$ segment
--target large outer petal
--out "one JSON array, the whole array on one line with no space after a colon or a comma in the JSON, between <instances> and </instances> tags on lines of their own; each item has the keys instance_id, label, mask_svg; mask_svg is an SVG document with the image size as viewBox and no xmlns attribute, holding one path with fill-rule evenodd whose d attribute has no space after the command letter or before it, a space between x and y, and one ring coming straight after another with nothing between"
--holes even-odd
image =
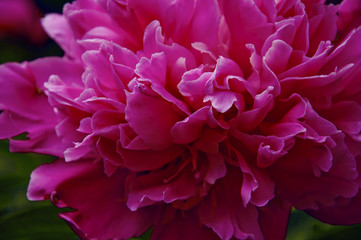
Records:
<instances>
[{"instance_id":1,"label":"large outer petal","mask_svg":"<svg viewBox=\"0 0 361 240\"><path fill-rule=\"evenodd\" d=\"M48 98L45 93L45 89L44 85L52 74L58 74L63 80L69 84L75 84L81 80L82 67L72 63L65 59L52 57L48 58L39 59L29 63L26 62L22 64L13 63L5 64L0 67L0 109L4 111L1 115L0 127L2 128L0 138L8 138L13 137L22 133L28 133L28 140L11 140L10 147L13 151L30 151L59 156L63 156L63 152L71 143L64 142L56 135L55 128L57 121L53 109L48 102ZM57 66L56 70L52 70L54 65ZM15 97L13 93L17 93Z\"/></svg>"},{"instance_id":2,"label":"large outer petal","mask_svg":"<svg viewBox=\"0 0 361 240\"><path fill-rule=\"evenodd\" d=\"M358 186L354 181L356 173L354 159L342 142L342 136L337 136L337 146L330 151L324 146L310 142L309 140L297 140L294 146L287 155L277 161L275 165L270 169L271 177L276 183L280 191L280 196L289 201L297 208L302 210L309 209L317 210L321 205L330 206L334 205L338 197L350 198L354 197L358 191ZM327 170L329 165L327 162L332 160L332 165L331 169ZM321 175L319 168L324 171ZM326 167L322 167L324 163Z\"/></svg>"},{"instance_id":3,"label":"large outer petal","mask_svg":"<svg viewBox=\"0 0 361 240\"><path fill-rule=\"evenodd\" d=\"M323 222L330 224L337 225L349 225L356 224L360 223L361 219L361 203L360 205L361 199L361 192L359 191L357 195L348 202L343 204L332 206L321 206L319 210L315 211L316 210L306 210L307 213Z\"/></svg>"},{"instance_id":4,"label":"large outer petal","mask_svg":"<svg viewBox=\"0 0 361 240\"><path fill-rule=\"evenodd\" d=\"M290 203L279 198L276 198L271 201L264 207L259 209L259 223L265 239L268 240L280 240L285 239L289 217L291 210L291 205ZM277 226L273 225L277 223Z\"/></svg>"},{"instance_id":5,"label":"large outer petal","mask_svg":"<svg viewBox=\"0 0 361 240\"><path fill-rule=\"evenodd\" d=\"M28 191L28 198L31 200L42 200L50 197L54 204L60 207L70 207L76 211L59 214L59 215L85 235L85 239L96 239L100 240L117 239L125 239L142 234L153 224L154 208L144 208L132 213L126 206L126 196L124 190L124 182L127 175L127 171L119 171L110 177L105 176L101 164L86 160L69 163L66 163L62 160L58 160L50 164L46 164L41 166L32 173Z\"/></svg>"}]
</instances>

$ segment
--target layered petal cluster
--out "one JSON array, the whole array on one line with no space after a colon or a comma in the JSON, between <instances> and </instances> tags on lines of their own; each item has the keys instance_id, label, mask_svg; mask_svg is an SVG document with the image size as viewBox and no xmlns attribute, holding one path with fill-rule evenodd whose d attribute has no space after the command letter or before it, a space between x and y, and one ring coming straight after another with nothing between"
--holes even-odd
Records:
<instances>
[{"instance_id":1,"label":"layered petal cluster","mask_svg":"<svg viewBox=\"0 0 361 240\"><path fill-rule=\"evenodd\" d=\"M57 156L59 160L41 166L32 173L28 191L29 200L50 200L57 206L75 209L61 215L82 239L126 239L140 235L152 227L153 240L186 239L222 240L239 239L284 239L291 206L303 210L322 221L333 224L352 224L361 222L361 181L359 175L361 168L361 50L360 5L358 0L345 0L339 5L325 4L324 0L146 0L78 0L64 6L63 14L49 14L42 21L45 31L64 49L65 57L50 57L20 64L10 63L0 66L0 138L10 138L10 150L17 152L33 152ZM24 141L13 137L24 133L28 137Z\"/></svg>"}]
</instances>

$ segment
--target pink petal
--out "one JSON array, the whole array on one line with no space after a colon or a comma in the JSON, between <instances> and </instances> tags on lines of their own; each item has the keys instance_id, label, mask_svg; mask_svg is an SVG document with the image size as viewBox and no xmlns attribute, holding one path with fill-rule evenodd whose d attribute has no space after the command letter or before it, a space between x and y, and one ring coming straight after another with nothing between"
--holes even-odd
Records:
<instances>
[{"instance_id":1,"label":"pink petal","mask_svg":"<svg viewBox=\"0 0 361 240\"><path fill-rule=\"evenodd\" d=\"M288 64L289 60L290 55L291 57L292 50L291 46L281 40L275 40L272 44L272 46L267 52L265 55L265 61L266 63L272 71L276 74L283 72L286 68Z\"/></svg>"},{"instance_id":2,"label":"pink petal","mask_svg":"<svg viewBox=\"0 0 361 240\"><path fill-rule=\"evenodd\" d=\"M297 209L310 209L317 210L321 204L328 205L333 205L338 197L351 198L358 192L358 186L352 180L355 175L355 166L352 166L352 155L343 147L341 143L335 148L344 148L342 154L337 155L334 149L334 160L330 154L330 151L323 146L313 144L306 140L297 142L287 155L278 160L271 172L271 176L274 180L281 191L280 195L284 198L292 203ZM335 165L328 170L330 159ZM337 172L342 169L343 173L348 172L348 175L341 175ZM320 174L320 168L329 172Z\"/></svg>"},{"instance_id":3,"label":"pink petal","mask_svg":"<svg viewBox=\"0 0 361 240\"><path fill-rule=\"evenodd\" d=\"M174 142L174 143L181 144L188 144L194 141L201 136L202 130L206 122L208 113L209 111L209 107L205 107L198 110L190 116L181 121L178 122L172 127L171 132L172 138Z\"/></svg>"},{"instance_id":4,"label":"pink petal","mask_svg":"<svg viewBox=\"0 0 361 240\"><path fill-rule=\"evenodd\" d=\"M131 212L126 206L124 200L124 184L126 173L119 171L111 177L105 176L100 165L89 161L82 161L71 163L66 163L60 159L50 164L43 165L33 172L28 190L28 197L32 200L41 200L51 197L54 204L60 207L71 207L76 211L63 213L59 215L90 239L94 238L102 240L111 239L125 239L142 234L145 231L152 225L153 219L154 209L148 208L141 209L136 212ZM106 206L105 208L99 206Z\"/></svg>"},{"instance_id":5,"label":"pink petal","mask_svg":"<svg viewBox=\"0 0 361 240\"><path fill-rule=\"evenodd\" d=\"M219 237L210 229L200 223L197 212L194 210L184 212L178 211L174 209L169 208L164 210L162 216L164 216L164 219L160 218L155 221L157 221L154 227L151 239L154 240L170 240L168 239L177 240L185 240L183 239L192 240L219 240ZM163 220L166 219L166 221Z\"/></svg>"},{"instance_id":6,"label":"pink petal","mask_svg":"<svg viewBox=\"0 0 361 240\"><path fill-rule=\"evenodd\" d=\"M175 161L177 157L181 155L184 151L184 147L177 145L161 151L151 150L129 150L122 147L119 144L117 150L123 159L123 163L125 167L135 171L145 171L154 170L160 168L170 162Z\"/></svg>"},{"instance_id":7,"label":"pink petal","mask_svg":"<svg viewBox=\"0 0 361 240\"><path fill-rule=\"evenodd\" d=\"M337 17L336 13L338 9L335 5L331 4L327 6L321 4L317 5L315 4L312 10L310 10L310 15L317 14L314 16L310 16L310 48L308 54L309 55L313 54L317 49L321 41L334 41L336 37L337 32L337 28L336 21Z\"/></svg>"},{"instance_id":8,"label":"pink petal","mask_svg":"<svg viewBox=\"0 0 361 240\"><path fill-rule=\"evenodd\" d=\"M232 58L237 60L241 67L242 65L242 70L246 71L249 75L249 58L250 54L248 50L245 46L246 43L251 43L255 45L257 49L259 49L268 35L273 32L273 24L268 22L267 16L263 14L254 1L244 0L239 1L230 0L226 1L223 1L223 9L226 20L230 30L232 42L229 53ZM241 12L245 14L238 14Z\"/></svg>"},{"instance_id":9,"label":"pink petal","mask_svg":"<svg viewBox=\"0 0 361 240\"><path fill-rule=\"evenodd\" d=\"M324 116L336 125L340 129L345 133L352 135L352 134L356 134L360 133L361 129L361 125L360 121L361 117L361 109L360 105L355 102L347 101L343 101L332 105L332 108L322 111L322 115Z\"/></svg>"},{"instance_id":10,"label":"pink petal","mask_svg":"<svg viewBox=\"0 0 361 240\"><path fill-rule=\"evenodd\" d=\"M338 15L337 24L342 37L346 36L353 29L359 27L361 24L360 16L361 14L361 6L360 1L356 0L345 0L343 1L342 1L338 10Z\"/></svg>"},{"instance_id":11,"label":"pink petal","mask_svg":"<svg viewBox=\"0 0 361 240\"><path fill-rule=\"evenodd\" d=\"M321 205L319 210L307 210L307 213L323 222L334 225L349 225L358 224L361 220L360 214L361 208L360 204L361 198L361 194L359 190L356 196L352 198L349 202L337 204L333 206L327 206Z\"/></svg>"},{"instance_id":12,"label":"pink petal","mask_svg":"<svg viewBox=\"0 0 361 240\"><path fill-rule=\"evenodd\" d=\"M249 205L245 208L242 201L240 193L242 181L241 175L237 170L229 168L226 177L216 183L215 186L208 195L201 203L199 212L202 223L207 226L213 229L213 230L221 239L228 240L234 237L238 239L245 239L248 237L256 239L263 239L262 233L257 221L258 217L257 209L253 205Z\"/></svg>"},{"instance_id":13,"label":"pink petal","mask_svg":"<svg viewBox=\"0 0 361 240\"><path fill-rule=\"evenodd\" d=\"M259 209L259 221L264 238L268 240L272 240L285 239L286 237L289 215L291 211L291 205L287 202L280 199L274 199L264 207Z\"/></svg>"},{"instance_id":14,"label":"pink petal","mask_svg":"<svg viewBox=\"0 0 361 240\"><path fill-rule=\"evenodd\" d=\"M243 102L241 99L242 99L240 95L230 91L219 91L215 90L214 92L205 96L203 101L205 102L210 101L212 105L218 112L223 113L224 113L230 109L236 101Z\"/></svg>"},{"instance_id":15,"label":"pink petal","mask_svg":"<svg viewBox=\"0 0 361 240\"><path fill-rule=\"evenodd\" d=\"M139 77L149 79L149 80L157 82L163 86L165 85L166 81L166 56L162 53L154 53L149 61L147 58L141 58L139 62L136 67L135 72Z\"/></svg>"},{"instance_id":16,"label":"pink petal","mask_svg":"<svg viewBox=\"0 0 361 240\"><path fill-rule=\"evenodd\" d=\"M42 25L45 30L50 37L56 41L59 45L65 52L65 53L71 57L76 57L80 52L81 51L77 45L76 45L74 36L73 35L68 21L65 16L59 14L53 13L45 16L45 17L42 21Z\"/></svg>"},{"instance_id":17,"label":"pink petal","mask_svg":"<svg viewBox=\"0 0 361 240\"><path fill-rule=\"evenodd\" d=\"M208 166L207 173L205 177L204 178L209 184L213 184L217 181L216 180L223 178L226 174L227 171L225 162L224 157L220 154L207 154Z\"/></svg>"},{"instance_id":18,"label":"pink petal","mask_svg":"<svg viewBox=\"0 0 361 240\"><path fill-rule=\"evenodd\" d=\"M127 179L128 183L128 192L129 190L127 206L132 210L135 211L141 207L147 206L159 202L172 203L178 200L185 203L188 198L191 198L197 195L197 185L194 177L190 170L190 167L186 167L178 175L179 169L183 167L179 164L169 164L166 168L150 172L139 176L133 175Z\"/></svg>"},{"instance_id":19,"label":"pink petal","mask_svg":"<svg viewBox=\"0 0 361 240\"><path fill-rule=\"evenodd\" d=\"M168 148L172 145L172 138L170 132L173 125L180 120L180 116L173 110L174 108L171 103L155 95L150 95L146 92L146 88L142 89L142 85L138 88L135 88L133 92L127 94L127 105L125 109L125 117L131 127L144 141L149 147L155 150L160 150Z\"/></svg>"}]
</instances>

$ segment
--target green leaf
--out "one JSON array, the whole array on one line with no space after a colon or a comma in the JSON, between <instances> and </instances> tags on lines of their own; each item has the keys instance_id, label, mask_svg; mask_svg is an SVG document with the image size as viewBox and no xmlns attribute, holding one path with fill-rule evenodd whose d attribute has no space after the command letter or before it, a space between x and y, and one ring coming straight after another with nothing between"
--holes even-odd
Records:
<instances>
[{"instance_id":1,"label":"green leaf","mask_svg":"<svg viewBox=\"0 0 361 240\"><path fill-rule=\"evenodd\" d=\"M151 236L152 230L150 230L148 231L141 236L136 238L132 238L129 240L149 240Z\"/></svg>"},{"instance_id":2,"label":"green leaf","mask_svg":"<svg viewBox=\"0 0 361 240\"><path fill-rule=\"evenodd\" d=\"M46 240L53 239L66 240L79 239L72 231L65 222L57 216L60 210L51 204L50 201L40 202L30 202L26 197L26 192L31 172L42 163L52 161L53 157L34 154L21 154L9 153L7 141L0 141L0 230L0 239L13 240Z\"/></svg>"},{"instance_id":3,"label":"green leaf","mask_svg":"<svg viewBox=\"0 0 361 240\"><path fill-rule=\"evenodd\" d=\"M10 215L0 221L0 239L15 240L65 240L78 239L78 238L65 223L63 220L57 217L58 213L58 209L53 206L41 206L39 207L29 207L21 211L17 211Z\"/></svg>"},{"instance_id":4,"label":"green leaf","mask_svg":"<svg viewBox=\"0 0 361 240\"><path fill-rule=\"evenodd\" d=\"M301 211L293 210L290 217L287 236L286 240L357 240L361 239L361 224L354 225L350 226L335 226L323 223L313 218L305 213Z\"/></svg>"}]
</instances>

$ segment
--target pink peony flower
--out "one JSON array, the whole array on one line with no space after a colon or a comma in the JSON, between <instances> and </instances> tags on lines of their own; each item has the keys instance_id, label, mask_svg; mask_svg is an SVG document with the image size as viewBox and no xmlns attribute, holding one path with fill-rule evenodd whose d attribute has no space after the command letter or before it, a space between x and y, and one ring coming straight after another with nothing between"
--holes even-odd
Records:
<instances>
[{"instance_id":1,"label":"pink peony flower","mask_svg":"<svg viewBox=\"0 0 361 240\"><path fill-rule=\"evenodd\" d=\"M133 0L77 0L71 4L66 4L62 14L48 14L42 22L46 31L65 51L64 58L50 57L20 64L10 63L0 66L0 139L10 138L10 150L17 152L33 152L57 156L59 160L41 166L32 173L28 191L29 200L50 200L57 206L75 209L61 215L82 239L126 239L140 235L152 227L154 240L185 239L223 240L238 239L284 239L291 205L331 225L361 223L361 181L359 175L361 168L361 50L360 5L358 0L345 0L339 5L326 5L324 0L191 0L187 1ZM11 137L27 132L27 140L16 140Z\"/></svg>"},{"instance_id":2,"label":"pink peony flower","mask_svg":"<svg viewBox=\"0 0 361 240\"><path fill-rule=\"evenodd\" d=\"M25 37L34 43L40 44L46 39L46 35L40 23L40 11L36 7L32 0L0 0L0 38L6 37L9 35L13 35Z\"/></svg>"}]
</instances>

